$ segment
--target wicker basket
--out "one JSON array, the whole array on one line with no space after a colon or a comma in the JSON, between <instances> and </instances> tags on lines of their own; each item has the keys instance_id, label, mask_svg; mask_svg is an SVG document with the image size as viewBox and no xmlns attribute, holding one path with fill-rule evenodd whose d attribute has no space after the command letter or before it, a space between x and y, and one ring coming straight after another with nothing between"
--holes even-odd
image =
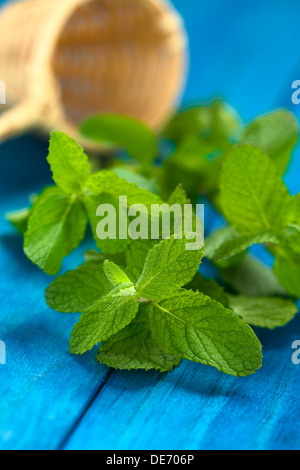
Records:
<instances>
[{"instance_id":1,"label":"wicker basket","mask_svg":"<svg viewBox=\"0 0 300 470\"><path fill-rule=\"evenodd\" d=\"M84 117L101 113L114 113L128 115L141 120L158 130L169 116L180 92L185 74L186 38L180 19L170 4L160 0L25 0L8 4L0 14L0 79L6 84L9 109L3 108L4 112L0 117L0 141L34 128L48 132L52 129L59 129L76 138L86 145L77 133L77 125Z\"/></svg>"}]
</instances>

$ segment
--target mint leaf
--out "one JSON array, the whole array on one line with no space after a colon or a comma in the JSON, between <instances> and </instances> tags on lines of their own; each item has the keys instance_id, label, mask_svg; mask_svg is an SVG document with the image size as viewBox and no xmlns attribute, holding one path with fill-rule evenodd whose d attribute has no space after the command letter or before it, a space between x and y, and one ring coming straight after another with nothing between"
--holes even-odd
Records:
<instances>
[{"instance_id":1,"label":"mint leaf","mask_svg":"<svg viewBox=\"0 0 300 470\"><path fill-rule=\"evenodd\" d=\"M139 273L138 279L139 278L144 267L145 262L149 252L158 242L157 240L136 240L130 244L126 250L125 254L126 262L128 268L135 268Z\"/></svg>"},{"instance_id":2,"label":"mint leaf","mask_svg":"<svg viewBox=\"0 0 300 470\"><path fill-rule=\"evenodd\" d=\"M131 155L142 163L147 165L151 163L158 153L155 133L143 123L130 117L117 115L100 115L89 118L83 122L80 128L82 135L108 148L112 148L121 147Z\"/></svg>"},{"instance_id":3,"label":"mint leaf","mask_svg":"<svg viewBox=\"0 0 300 470\"><path fill-rule=\"evenodd\" d=\"M241 236L231 227L222 229L215 232L209 237L206 239L205 250L205 256L217 263L222 263L220 262L231 260L232 264L235 264L236 256L247 251L253 244L262 244L266 243L273 244L279 244L281 239L274 233L269 232L253 234L246 236Z\"/></svg>"},{"instance_id":4,"label":"mint leaf","mask_svg":"<svg viewBox=\"0 0 300 470\"><path fill-rule=\"evenodd\" d=\"M91 170L87 155L84 152L83 148L77 144L77 142L64 133L56 131L52 131L50 141L49 154L47 159L51 167L53 174L53 179L59 188L68 194L77 194L81 193L89 176L90 176Z\"/></svg>"},{"instance_id":5,"label":"mint leaf","mask_svg":"<svg viewBox=\"0 0 300 470\"><path fill-rule=\"evenodd\" d=\"M116 264L124 265L125 263L125 258L123 254L111 255L107 255L103 253L101 253L95 250L90 250L86 252L85 251L84 257L86 262L90 263L91 262L97 263L101 263L103 264L106 259L112 261Z\"/></svg>"},{"instance_id":6,"label":"mint leaf","mask_svg":"<svg viewBox=\"0 0 300 470\"><path fill-rule=\"evenodd\" d=\"M274 273L260 262L248 256L240 263L221 270L221 275L225 282L233 288L237 292L246 296L253 297L279 295L285 295L285 290L280 285Z\"/></svg>"},{"instance_id":7,"label":"mint leaf","mask_svg":"<svg viewBox=\"0 0 300 470\"><path fill-rule=\"evenodd\" d=\"M73 313L77 312L81 313L92 305L103 296L107 295L112 289L111 284L104 273L102 264L93 262L89 262L84 264L80 267L73 271L68 272L62 276L57 277L46 290L46 300L50 308L54 309L60 312L67 313Z\"/></svg>"},{"instance_id":8,"label":"mint leaf","mask_svg":"<svg viewBox=\"0 0 300 470\"><path fill-rule=\"evenodd\" d=\"M214 301L202 294L183 290L172 297L154 306L150 318L151 331L153 337L164 351L177 357L212 366L228 374L236 376L246 376L251 374L261 367L262 362L261 345L251 328L232 311L224 308L221 304Z\"/></svg>"},{"instance_id":9,"label":"mint leaf","mask_svg":"<svg viewBox=\"0 0 300 470\"><path fill-rule=\"evenodd\" d=\"M297 307L292 301L276 297L256 297L258 298L239 296L230 296L230 306L234 312L242 318L248 324L259 327L272 329L283 326L290 322L294 318L298 311Z\"/></svg>"},{"instance_id":10,"label":"mint leaf","mask_svg":"<svg viewBox=\"0 0 300 470\"><path fill-rule=\"evenodd\" d=\"M259 118L254 121L245 129L240 143L245 144L249 144L258 147L267 154L275 163L281 173L285 171L290 159L290 155L298 140L298 126L295 117L287 111L283 110L279 110L268 114Z\"/></svg>"},{"instance_id":11,"label":"mint leaf","mask_svg":"<svg viewBox=\"0 0 300 470\"><path fill-rule=\"evenodd\" d=\"M26 208L24 209L12 212L6 214L6 219L10 221L14 226L17 230L23 234L27 231L28 227L28 223L29 217L31 213L31 208Z\"/></svg>"},{"instance_id":12,"label":"mint leaf","mask_svg":"<svg viewBox=\"0 0 300 470\"><path fill-rule=\"evenodd\" d=\"M72 354L82 354L91 349L100 342L108 340L113 335L127 326L134 319L138 312L139 304L135 296L135 292L133 288L125 288L120 290L114 291L99 300L82 315L79 322L75 325L71 335L70 346L70 350Z\"/></svg>"},{"instance_id":13,"label":"mint leaf","mask_svg":"<svg viewBox=\"0 0 300 470\"><path fill-rule=\"evenodd\" d=\"M184 288L190 291L190 289L196 292L199 292L222 304L225 308L229 307L229 298L225 291L225 289L217 284L217 282L213 279L206 279L201 273L196 273L194 279Z\"/></svg>"},{"instance_id":14,"label":"mint leaf","mask_svg":"<svg viewBox=\"0 0 300 470\"><path fill-rule=\"evenodd\" d=\"M143 369L147 371L153 369L161 371L159 372L171 371L180 364L180 360L171 355L165 353L160 349L158 344L152 339L147 319L142 311L140 311L136 319L132 323L115 335L101 345L97 359L101 364L105 364L116 369L126 370L139 369ZM141 304L140 310L148 307Z\"/></svg>"},{"instance_id":15,"label":"mint leaf","mask_svg":"<svg viewBox=\"0 0 300 470\"><path fill-rule=\"evenodd\" d=\"M289 226L295 227L298 231L299 233L300 229L300 193L295 196L291 197L290 198L289 203L287 208L286 221L286 225Z\"/></svg>"},{"instance_id":16,"label":"mint leaf","mask_svg":"<svg viewBox=\"0 0 300 470\"><path fill-rule=\"evenodd\" d=\"M152 249L148 254L142 274L136 286L137 291L139 296L144 299L149 299L158 301L173 294L181 287L188 283L193 277L198 269L203 256L203 250L193 251L188 251L187 246L188 240L184 237L178 240L173 237L171 239L163 241Z\"/></svg>"},{"instance_id":17,"label":"mint leaf","mask_svg":"<svg viewBox=\"0 0 300 470\"><path fill-rule=\"evenodd\" d=\"M113 285L115 287L117 287L122 284L127 284L132 285L131 281L122 269L114 263L108 260L105 260L103 266L104 271L107 278Z\"/></svg>"},{"instance_id":18,"label":"mint leaf","mask_svg":"<svg viewBox=\"0 0 300 470\"><path fill-rule=\"evenodd\" d=\"M165 131L165 135L176 142L180 142L184 137L191 135L198 135L205 139L219 143L225 140L234 138L237 136L240 126L240 120L231 107L218 100L216 100L207 105L195 107L181 111L172 118Z\"/></svg>"},{"instance_id":19,"label":"mint leaf","mask_svg":"<svg viewBox=\"0 0 300 470\"><path fill-rule=\"evenodd\" d=\"M85 235L88 220L85 209L82 202L74 197L68 196L57 188L53 187L47 189L37 198L33 207L31 215L28 222L28 229L25 234L24 243L24 251L29 258L49 275L57 274L61 266L63 258L76 248Z\"/></svg>"},{"instance_id":20,"label":"mint leaf","mask_svg":"<svg viewBox=\"0 0 300 470\"><path fill-rule=\"evenodd\" d=\"M128 164L127 166L121 167L117 166L112 168L111 171L116 174L119 178L124 179L129 183L136 184L139 188L144 189L154 194L158 194L159 192L157 184L155 178L148 178L139 173L134 167L132 169Z\"/></svg>"},{"instance_id":21,"label":"mint leaf","mask_svg":"<svg viewBox=\"0 0 300 470\"><path fill-rule=\"evenodd\" d=\"M140 277L140 271L133 266L127 266L124 271L126 271L125 272L129 278L131 282L135 285Z\"/></svg>"},{"instance_id":22,"label":"mint leaf","mask_svg":"<svg viewBox=\"0 0 300 470\"><path fill-rule=\"evenodd\" d=\"M171 206L175 204L179 204L183 207L185 204L189 204L191 203L187 196L187 195L181 184L179 184L175 189L170 196L168 200L168 204Z\"/></svg>"},{"instance_id":23,"label":"mint leaf","mask_svg":"<svg viewBox=\"0 0 300 470\"><path fill-rule=\"evenodd\" d=\"M294 262L293 260L284 258L285 257L277 256L274 267L274 272L277 278L280 283L284 288L291 296L299 298L300 296L300 264Z\"/></svg>"},{"instance_id":24,"label":"mint leaf","mask_svg":"<svg viewBox=\"0 0 300 470\"><path fill-rule=\"evenodd\" d=\"M286 210L289 199L289 194L282 180L276 167L270 158L263 152L260 149L247 145L237 146L227 157L224 162L221 178L221 202L225 216L231 225L242 235L257 234L279 230L285 225Z\"/></svg>"}]
</instances>

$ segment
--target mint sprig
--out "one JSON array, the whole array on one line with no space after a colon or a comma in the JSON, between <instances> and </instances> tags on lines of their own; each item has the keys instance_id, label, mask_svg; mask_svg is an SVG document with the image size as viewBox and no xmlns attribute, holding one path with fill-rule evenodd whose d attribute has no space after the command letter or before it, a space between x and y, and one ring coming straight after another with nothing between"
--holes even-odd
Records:
<instances>
[{"instance_id":1,"label":"mint sprig","mask_svg":"<svg viewBox=\"0 0 300 470\"><path fill-rule=\"evenodd\" d=\"M70 345L71 353L82 354L100 342L103 343L99 352L98 360L118 368L152 368L162 370L169 370L178 363L180 359L187 359L216 367L226 373L238 376L248 375L261 366L261 345L250 327L232 311L201 293L189 291L181 288L196 274L203 255L202 251L191 252L184 248L189 239L177 240L174 235L171 239L162 241L149 252L140 278L134 285L124 271L120 267L109 261L104 261L103 270L112 285L112 290L86 309L73 329ZM56 287L57 280L48 289L48 294ZM67 299L63 299L63 309Z\"/></svg>"},{"instance_id":2,"label":"mint sprig","mask_svg":"<svg viewBox=\"0 0 300 470\"><path fill-rule=\"evenodd\" d=\"M298 229L299 198L290 196L281 178L276 166L268 156L258 148L247 145L237 146L226 158L221 175L221 202L224 213L231 227L217 231L207 240L206 255L222 268L238 265L241 261L240 256L245 256L248 248L255 244L262 244L275 256L274 273L280 283L287 293L294 297L300 297L300 262L299 251L300 233ZM273 318L269 318L266 299L246 300L242 298L243 302L232 302L233 306L241 313L247 302L247 308L252 308L252 315L248 313L244 315L249 323L267 327L281 326L291 320L295 315L297 311L287 299L277 300L268 298L275 311L281 308L282 312ZM268 273L263 282L261 269L260 276L261 281L265 284L271 279ZM278 293L276 283L272 281L274 293ZM248 293L245 285L238 289Z\"/></svg>"},{"instance_id":3,"label":"mint sprig","mask_svg":"<svg viewBox=\"0 0 300 470\"><path fill-rule=\"evenodd\" d=\"M219 180L223 162L226 155L237 144L250 144L267 153L281 174L285 171L292 152L298 140L298 125L293 115L285 110L279 110L265 115L256 119L247 125L243 125L236 113L227 105L219 101L214 101L208 105L191 108L178 113L168 125L165 131L165 135L176 143L175 149L166 161L161 171L161 190L164 197L175 188L179 182L183 184L193 202L199 194L207 194L219 210L221 208L218 199L219 189Z\"/></svg>"},{"instance_id":4,"label":"mint sprig","mask_svg":"<svg viewBox=\"0 0 300 470\"><path fill-rule=\"evenodd\" d=\"M32 209L26 213L26 218L22 223L21 229L26 229L24 239L24 251L29 258L49 275L57 274L60 269L63 258L79 245L85 235L88 223L90 222L95 240L98 247L105 252L113 254L125 252L130 240L122 240L117 233L116 240L99 240L96 231L97 221L96 210L99 205L107 203L112 204L119 212L119 196L127 195L129 206L137 203L144 204L149 208L153 203L161 204L162 200L148 191L130 183L108 170L92 174L87 156L81 147L72 139L62 132L53 132L51 135L48 159L56 186L45 189L40 196L36 197ZM17 224L15 216L12 221Z\"/></svg>"},{"instance_id":5,"label":"mint sprig","mask_svg":"<svg viewBox=\"0 0 300 470\"><path fill-rule=\"evenodd\" d=\"M282 326L292 320L297 312L293 299L300 296L300 198L290 195L281 178L298 137L298 130L293 117L283 110L262 117L244 127L230 108L219 101L179 113L166 128L164 136L173 141L174 147L168 142L159 142L153 132L144 125L124 116L97 116L89 119L80 127L83 135L112 150L120 146L127 154L120 164L113 159L105 161L106 169L93 174L85 151L72 139L59 131L51 134L48 159L56 186L47 188L34 200L31 208L16 214L9 214L9 220L24 234L24 250L28 257L48 274L57 274L65 257L81 243L89 223L99 251L89 251L82 266L57 278L46 291L46 299L51 308L64 313L77 312L82 314L72 333L70 347L72 354L82 354L101 343L97 360L114 368L170 371L185 359L212 366L226 373L238 376L248 376L261 366L261 345L249 325L271 329ZM211 279L205 279L198 271L204 250L190 251L185 248L189 240L172 237L159 243L161 231L158 240L124 240L118 232L115 239L98 240L97 231L98 217L95 211L100 204L111 204L116 211L117 221L121 218L118 196L126 196L128 205L143 204L149 212L152 205L167 201L167 205L195 203L202 194L207 195L228 221L228 226L212 234L205 240L204 255L218 267L222 286ZM246 253L255 244L263 244L275 260L273 271L262 266ZM127 231L132 219L122 217L122 230ZM156 156L159 165L152 165Z\"/></svg>"}]
</instances>

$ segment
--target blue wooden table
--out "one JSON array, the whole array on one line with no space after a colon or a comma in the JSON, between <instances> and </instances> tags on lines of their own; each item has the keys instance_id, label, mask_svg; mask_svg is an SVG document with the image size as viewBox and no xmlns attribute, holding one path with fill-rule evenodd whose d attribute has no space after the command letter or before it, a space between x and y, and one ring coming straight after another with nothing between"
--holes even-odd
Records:
<instances>
[{"instance_id":1,"label":"blue wooden table","mask_svg":"<svg viewBox=\"0 0 300 470\"><path fill-rule=\"evenodd\" d=\"M292 342L300 339L300 316L286 328L272 332L256 330L264 348L264 366L256 375L241 379L226 376L211 368L186 362L171 374L113 371L95 362L95 350L81 358L73 357L68 353L68 340L72 328L78 317L61 315L50 310L44 301L44 290L51 280L28 261L22 252L22 241L3 217L5 213L27 205L29 194L37 192L50 181L50 173L46 162L47 144L28 135L0 146L0 339L6 343L7 365L0 365L0 449L114 449L118 450L161 449L300 449L300 367L292 364ZM298 107L291 105L291 82L300 78L300 55L299 0L253 0L247 3L236 0L173 0L184 18L190 38L191 66L184 102L206 101L219 95L239 111L245 122L276 107L288 107L298 114ZM300 152L296 151L286 181L292 193L299 192ZM83 252L92 245L86 240L85 245L67 258L63 266L64 272L83 261Z\"/></svg>"}]
</instances>

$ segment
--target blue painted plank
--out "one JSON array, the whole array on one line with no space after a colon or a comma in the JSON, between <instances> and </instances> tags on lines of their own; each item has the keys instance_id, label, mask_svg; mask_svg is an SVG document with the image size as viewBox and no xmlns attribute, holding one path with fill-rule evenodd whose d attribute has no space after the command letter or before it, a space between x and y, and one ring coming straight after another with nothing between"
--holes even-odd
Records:
<instances>
[{"instance_id":1,"label":"blue painted plank","mask_svg":"<svg viewBox=\"0 0 300 470\"><path fill-rule=\"evenodd\" d=\"M83 358L75 358L68 353L68 342L73 325L79 316L65 316L50 310L45 303L44 290L51 280L28 260L22 252L22 239L4 218L5 212L27 206L29 192L36 192L45 184L50 183L50 173L45 158L47 149L46 145L30 138L23 138L0 147L0 267L1 274L0 295L0 339L6 343L7 365L0 365L0 393L1 397L0 418L0 449L54 449L58 447L107 376L107 369L96 364L94 352ZM88 240L81 249L66 259L63 270L70 269L82 262L84 249L91 247Z\"/></svg>"}]
</instances>

